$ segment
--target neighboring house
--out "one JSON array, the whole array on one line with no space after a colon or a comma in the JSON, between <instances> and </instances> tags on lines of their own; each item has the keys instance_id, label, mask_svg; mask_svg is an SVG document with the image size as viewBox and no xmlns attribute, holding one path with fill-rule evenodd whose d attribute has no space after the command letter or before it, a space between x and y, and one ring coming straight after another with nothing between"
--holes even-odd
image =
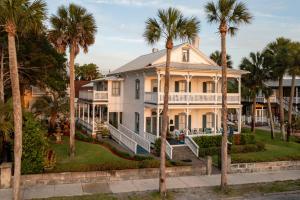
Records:
<instances>
[{"instance_id":1,"label":"neighboring house","mask_svg":"<svg viewBox=\"0 0 300 200\"><path fill-rule=\"evenodd\" d=\"M95 134L99 123L109 121L109 128L113 137L136 153L137 146L140 146L149 152L150 148L149 143L154 143L156 139L160 137L162 126L162 117L165 74L166 50L159 50L154 49L152 53L145 55L139 57L110 73L105 78L93 80L93 90L79 92L79 97L77 106L78 112L78 120L90 133ZM196 155L196 146L190 138L191 135L212 135L221 134L221 110L222 106L221 79L221 67L200 51L196 45L185 43L174 47L171 57L170 78L169 111L168 132L175 137L182 133L186 134L185 142ZM241 129L241 113L242 109L241 100L241 75L248 72L242 70L228 69L228 78L235 80L238 85L236 93L228 93L228 108L235 111L237 118L235 133L240 133ZM167 142L167 154L171 159L173 145L170 145L171 141Z\"/></svg>"},{"instance_id":2,"label":"neighboring house","mask_svg":"<svg viewBox=\"0 0 300 200\"><path fill-rule=\"evenodd\" d=\"M31 110L32 106L38 98L43 97L41 96L49 95L49 93L45 90L35 86L31 86L31 89L29 89L25 90L24 95L22 98L23 100L23 105L25 109Z\"/></svg>"},{"instance_id":3,"label":"neighboring house","mask_svg":"<svg viewBox=\"0 0 300 200\"><path fill-rule=\"evenodd\" d=\"M267 101L261 91L257 94L256 101L256 118L255 120L257 125L269 125L268 112ZM273 89L273 94L270 98L272 110L274 116L274 120L278 125L280 116L279 105L279 92L278 81L268 81L264 84L269 87ZM293 103L292 114L300 116L300 77L297 77L295 83L295 91ZM291 84L291 76L285 76L283 80L283 89L284 105L284 109L287 113L290 98ZM243 120L245 120L245 123L249 124L251 123L252 107L253 107L251 99L243 99Z\"/></svg>"}]
</instances>

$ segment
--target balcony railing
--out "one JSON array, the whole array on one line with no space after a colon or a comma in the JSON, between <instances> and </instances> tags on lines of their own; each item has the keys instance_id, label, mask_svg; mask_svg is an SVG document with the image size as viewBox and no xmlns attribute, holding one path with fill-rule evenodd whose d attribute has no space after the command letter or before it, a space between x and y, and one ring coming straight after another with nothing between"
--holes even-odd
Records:
<instances>
[{"instance_id":1,"label":"balcony railing","mask_svg":"<svg viewBox=\"0 0 300 200\"><path fill-rule=\"evenodd\" d=\"M79 93L79 98L82 99L86 100L90 100L107 101L108 99L108 93L107 91L103 91L87 90L80 90Z\"/></svg>"},{"instance_id":2,"label":"balcony railing","mask_svg":"<svg viewBox=\"0 0 300 200\"><path fill-rule=\"evenodd\" d=\"M186 103L195 104L200 103L213 104L218 103L216 104L222 103L222 93L178 93L173 92L169 93L169 103L172 104L188 104ZM150 92L145 92L145 102L148 103L155 103L153 104L159 103L163 103L164 93ZM240 94L238 93L228 93L227 98L227 102L233 104L239 104L240 102Z\"/></svg>"}]
</instances>

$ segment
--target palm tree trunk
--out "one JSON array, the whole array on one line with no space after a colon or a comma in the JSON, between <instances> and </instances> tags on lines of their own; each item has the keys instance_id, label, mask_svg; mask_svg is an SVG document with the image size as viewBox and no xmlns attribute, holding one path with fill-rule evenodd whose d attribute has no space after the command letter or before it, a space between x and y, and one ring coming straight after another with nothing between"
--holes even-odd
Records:
<instances>
[{"instance_id":1,"label":"palm tree trunk","mask_svg":"<svg viewBox=\"0 0 300 200\"><path fill-rule=\"evenodd\" d=\"M166 198L166 171L166 141L168 120L168 112L169 92L169 86L170 72L169 72L171 56L171 52L173 47L173 43L172 40L168 40L166 45L167 51L166 65L165 72L164 94L163 117L161 139L160 165L159 182L159 191L162 199ZM158 117L159 113L157 113Z\"/></svg>"},{"instance_id":2,"label":"palm tree trunk","mask_svg":"<svg viewBox=\"0 0 300 200\"><path fill-rule=\"evenodd\" d=\"M280 128L283 139L284 141L286 138L285 132L284 119L284 112L283 97L283 77L280 77L279 80L279 98L280 108L279 106L280 112Z\"/></svg>"},{"instance_id":3,"label":"palm tree trunk","mask_svg":"<svg viewBox=\"0 0 300 200\"><path fill-rule=\"evenodd\" d=\"M1 56L0 61L0 101L4 103L4 99L5 101L4 96L4 50L3 46L1 47L0 48L0 58Z\"/></svg>"},{"instance_id":4,"label":"palm tree trunk","mask_svg":"<svg viewBox=\"0 0 300 200\"><path fill-rule=\"evenodd\" d=\"M70 61L69 65L70 71L70 156L72 159L75 155L75 95L74 78L75 74L74 73L74 69L75 51L75 46L74 41L73 43L70 48L71 48L70 55Z\"/></svg>"},{"instance_id":5,"label":"palm tree trunk","mask_svg":"<svg viewBox=\"0 0 300 200\"><path fill-rule=\"evenodd\" d=\"M222 51L221 53L222 73L222 114L223 134L222 138L221 157L222 162L221 167L221 189L224 190L227 188L227 158L228 160L227 151L227 70L226 49L226 32L221 32L221 47Z\"/></svg>"},{"instance_id":6,"label":"palm tree trunk","mask_svg":"<svg viewBox=\"0 0 300 200\"><path fill-rule=\"evenodd\" d=\"M270 121L271 135L271 139L274 139L275 138L274 131L274 124L272 112L270 98L271 97L267 97L268 110Z\"/></svg>"},{"instance_id":7,"label":"palm tree trunk","mask_svg":"<svg viewBox=\"0 0 300 200\"><path fill-rule=\"evenodd\" d=\"M14 169L13 192L13 200L20 200L20 188L21 168L22 146L22 114L21 103L20 90L18 70L17 63L17 57L15 43L15 27L13 23L6 23L6 32L8 32L8 46L9 60L10 74L12 91L13 103L13 107L14 129Z\"/></svg>"},{"instance_id":8,"label":"palm tree trunk","mask_svg":"<svg viewBox=\"0 0 300 200\"><path fill-rule=\"evenodd\" d=\"M288 111L288 120L287 135L286 140L289 141L289 138L291 134L292 122L292 109L294 96L295 90L295 77L296 77L294 73L292 76L291 90L289 102Z\"/></svg>"},{"instance_id":9,"label":"palm tree trunk","mask_svg":"<svg viewBox=\"0 0 300 200\"><path fill-rule=\"evenodd\" d=\"M252 110L252 115L251 128L251 132L254 133L255 133L255 128L256 114L256 93L253 98L253 102L252 105L253 103L252 107L253 105Z\"/></svg>"}]
</instances>

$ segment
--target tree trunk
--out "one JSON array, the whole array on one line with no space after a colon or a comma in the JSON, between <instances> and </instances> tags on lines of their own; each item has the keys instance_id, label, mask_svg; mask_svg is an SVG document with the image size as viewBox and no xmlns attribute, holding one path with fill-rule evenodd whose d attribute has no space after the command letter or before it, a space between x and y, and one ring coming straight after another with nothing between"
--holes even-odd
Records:
<instances>
[{"instance_id":1,"label":"tree trunk","mask_svg":"<svg viewBox=\"0 0 300 200\"><path fill-rule=\"evenodd\" d=\"M52 113L50 117L50 128L54 133L55 131L57 113Z\"/></svg>"},{"instance_id":2,"label":"tree trunk","mask_svg":"<svg viewBox=\"0 0 300 200\"><path fill-rule=\"evenodd\" d=\"M221 49L222 49L221 53L222 73L222 116L223 134L222 138L221 157L222 162L221 167L221 188L222 190L226 190L227 186L227 158L228 160L227 151L227 70L226 49L226 33L225 31L221 31ZM226 29L227 31L227 26Z\"/></svg>"},{"instance_id":3,"label":"tree trunk","mask_svg":"<svg viewBox=\"0 0 300 200\"><path fill-rule=\"evenodd\" d=\"M169 86L170 72L169 72L171 57L171 52L173 47L173 43L172 40L168 40L166 44L167 54L165 72L164 94L163 117L161 138L161 142L160 163L159 184L159 191L162 199L166 198L166 171L166 140L168 125L168 112L169 92ZM159 113L157 113L158 117Z\"/></svg>"},{"instance_id":4,"label":"tree trunk","mask_svg":"<svg viewBox=\"0 0 300 200\"><path fill-rule=\"evenodd\" d=\"M280 77L279 80L279 98L280 108L279 106L280 112L280 128L283 139L284 141L286 138L285 132L284 119L284 107L283 103L284 105L283 98L283 77Z\"/></svg>"},{"instance_id":5,"label":"tree trunk","mask_svg":"<svg viewBox=\"0 0 300 200\"><path fill-rule=\"evenodd\" d=\"M13 192L13 200L20 200L20 188L21 168L22 146L22 114L21 103L20 90L18 70L17 61L17 57L15 43L15 26L11 23L7 23L5 28L8 35L8 46L9 60L10 74L12 91L13 105L14 132L14 169Z\"/></svg>"},{"instance_id":6,"label":"tree trunk","mask_svg":"<svg viewBox=\"0 0 300 200\"><path fill-rule=\"evenodd\" d=\"M4 46L0 47L0 101L4 103L4 99L5 101L4 96L4 47L2 47Z\"/></svg>"},{"instance_id":7,"label":"tree trunk","mask_svg":"<svg viewBox=\"0 0 300 200\"><path fill-rule=\"evenodd\" d=\"M292 116L293 102L295 90L295 77L296 77L294 73L292 76L291 90L289 102L288 111L288 120L287 135L286 140L289 141L289 138L291 134L292 124Z\"/></svg>"},{"instance_id":8,"label":"tree trunk","mask_svg":"<svg viewBox=\"0 0 300 200\"><path fill-rule=\"evenodd\" d=\"M270 97L267 98L268 110L270 121L271 135L271 139L274 139L275 138L274 131L274 124L272 112L271 106Z\"/></svg>"},{"instance_id":9,"label":"tree trunk","mask_svg":"<svg viewBox=\"0 0 300 200\"><path fill-rule=\"evenodd\" d=\"M251 132L254 133L255 133L255 128L256 114L256 96L255 94L253 98L253 102L252 105L253 103L252 107L253 105L252 110L252 115L251 128Z\"/></svg>"},{"instance_id":10,"label":"tree trunk","mask_svg":"<svg viewBox=\"0 0 300 200\"><path fill-rule=\"evenodd\" d=\"M74 41L73 43L70 48L71 48L70 53L70 61L69 65L70 71L70 156L72 159L75 155L75 95L74 78L75 74L74 73L74 69L75 51L75 46Z\"/></svg>"}]
</instances>

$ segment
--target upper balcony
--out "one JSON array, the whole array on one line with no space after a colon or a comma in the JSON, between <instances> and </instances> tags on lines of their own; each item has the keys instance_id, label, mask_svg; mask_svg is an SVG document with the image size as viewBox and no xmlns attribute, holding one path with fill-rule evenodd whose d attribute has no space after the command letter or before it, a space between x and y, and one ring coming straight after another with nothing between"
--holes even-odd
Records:
<instances>
[{"instance_id":1,"label":"upper balcony","mask_svg":"<svg viewBox=\"0 0 300 200\"><path fill-rule=\"evenodd\" d=\"M82 99L92 101L108 101L108 91L104 91L88 90L80 90L79 93L79 98Z\"/></svg>"},{"instance_id":2,"label":"upper balcony","mask_svg":"<svg viewBox=\"0 0 300 200\"><path fill-rule=\"evenodd\" d=\"M170 92L169 95L169 103L172 104L221 104L222 102L222 93L197 93L177 92ZM157 104L162 104L164 99L164 93L160 92L161 93L155 92L145 92L144 99L145 103ZM227 100L228 104L240 104L240 94L238 93L228 93L227 96Z\"/></svg>"}]
</instances>

